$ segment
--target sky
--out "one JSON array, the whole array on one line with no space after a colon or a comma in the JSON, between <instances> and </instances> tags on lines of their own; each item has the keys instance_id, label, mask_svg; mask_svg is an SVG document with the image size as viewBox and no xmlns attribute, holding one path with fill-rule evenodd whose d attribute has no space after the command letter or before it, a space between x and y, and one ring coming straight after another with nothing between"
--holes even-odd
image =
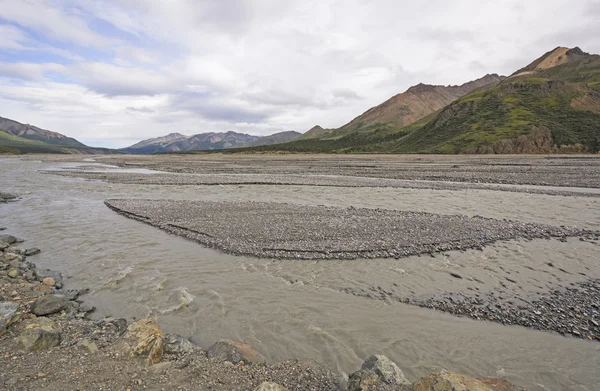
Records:
<instances>
[{"instance_id":1,"label":"sky","mask_svg":"<svg viewBox=\"0 0 600 391\"><path fill-rule=\"evenodd\" d=\"M261 135L290 130L304 132L318 124L327 128L340 127L363 112L415 84L461 84L489 73L510 74L557 46L578 47L587 52L600 53L600 0L431 0L425 1L377 0L0 0L0 116L68 135L92 146L125 147L141 140L175 132L186 134L233 131Z\"/></svg>"}]
</instances>

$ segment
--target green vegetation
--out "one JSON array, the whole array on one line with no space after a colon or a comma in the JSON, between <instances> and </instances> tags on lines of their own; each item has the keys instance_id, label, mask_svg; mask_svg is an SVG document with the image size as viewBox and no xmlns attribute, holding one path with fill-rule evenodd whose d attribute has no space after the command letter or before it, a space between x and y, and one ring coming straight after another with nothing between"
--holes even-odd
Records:
<instances>
[{"instance_id":1,"label":"green vegetation","mask_svg":"<svg viewBox=\"0 0 600 391\"><path fill-rule=\"evenodd\" d=\"M0 154L28 154L37 153L44 154L48 153L52 154L93 153L100 153L111 154L116 152L113 150L102 148L94 148L85 146L81 147L77 147L52 144L40 141L22 138L0 130Z\"/></svg>"}]
</instances>

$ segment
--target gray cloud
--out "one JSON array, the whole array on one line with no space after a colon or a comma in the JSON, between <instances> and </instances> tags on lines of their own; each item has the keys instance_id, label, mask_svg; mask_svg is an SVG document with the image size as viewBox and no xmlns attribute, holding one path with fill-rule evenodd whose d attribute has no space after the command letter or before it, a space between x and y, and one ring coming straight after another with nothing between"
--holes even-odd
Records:
<instances>
[{"instance_id":1,"label":"gray cloud","mask_svg":"<svg viewBox=\"0 0 600 391\"><path fill-rule=\"evenodd\" d=\"M156 111L144 106L145 107L138 107L140 108L134 107L127 107L126 110L134 112L147 113L155 113Z\"/></svg>"}]
</instances>

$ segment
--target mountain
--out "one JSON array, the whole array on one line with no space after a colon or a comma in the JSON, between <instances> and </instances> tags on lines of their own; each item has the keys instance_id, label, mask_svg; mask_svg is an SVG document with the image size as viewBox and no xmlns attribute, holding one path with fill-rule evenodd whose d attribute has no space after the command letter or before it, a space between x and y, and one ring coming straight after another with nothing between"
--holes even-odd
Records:
<instances>
[{"instance_id":1,"label":"mountain","mask_svg":"<svg viewBox=\"0 0 600 391\"><path fill-rule=\"evenodd\" d=\"M99 148L89 147L74 139L58 133L36 127L32 125L26 125L10 119L0 117L0 153L20 154L29 153L77 154L112 154L117 153L117 151L105 148Z\"/></svg>"},{"instance_id":2,"label":"mountain","mask_svg":"<svg viewBox=\"0 0 600 391\"><path fill-rule=\"evenodd\" d=\"M171 152L178 152L216 150L249 146L261 137L230 131L225 133L204 133L191 136L185 136L178 133L172 133L166 136L145 140L128 147L120 150L127 153L142 154L147 154Z\"/></svg>"},{"instance_id":3,"label":"mountain","mask_svg":"<svg viewBox=\"0 0 600 391\"><path fill-rule=\"evenodd\" d=\"M321 137L324 134L329 131L329 129L325 129L318 125L317 125L312 128L300 136L299 139L309 139Z\"/></svg>"},{"instance_id":4,"label":"mountain","mask_svg":"<svg viewBox=\"0 0 600 391\"><path fill-rule=\"evenodd\" d=\"M419 84L371 109L340 128L328 131L314 138L301 139L281 145L257 147L258 151L275 151L343 153L351 152L392 153L507 153L600 152L600 56L586 53L580 49L560 47L550 51L506 78L496 75L489 75L461 86L442 87Z\"/></svg>"},{"instance_id":5,"label":"mountain","mask_svg":"<svg viewBox=\"0 0 600 391\"><path fill-rule=\"evenodd\" d=\"M302 134L298 132L294 131L285 131L262 137L257 140L250 143L250 146L255 146L270 145L290 142L295 140L299 138Z\"/></svg>"},{"instance_id":6,"label":"mountain","mask_svg":"<svg viewBox=\"0 0 600 391\"><path fill-rule=\"evenodd\" d=\"M505 78L496 74L489 74L481 78L458 86L447 86L420 84L410 87L406 92L398 94L381 104L370 109L347 124L332 132L328 136L337 137L349 134L358 130L366 129L383 124L398 128L407 126L444 107L459 98L470 92L483 87L497 85Z\"/></svg>"},{"instance_id":7,"label":"mountain","mask_svg":"<svg viewBox=\"0 0 600 391\"><path fill-rule=\"evenodd\" d=\"M68 137L59 133L42 129L32 125L19 123L19 122L9 119L0 117L0 129L15 136L26 139L40 141L49 144L77 147L86 147L85 145L73 138Z\"/></svg>"}]
</instances>

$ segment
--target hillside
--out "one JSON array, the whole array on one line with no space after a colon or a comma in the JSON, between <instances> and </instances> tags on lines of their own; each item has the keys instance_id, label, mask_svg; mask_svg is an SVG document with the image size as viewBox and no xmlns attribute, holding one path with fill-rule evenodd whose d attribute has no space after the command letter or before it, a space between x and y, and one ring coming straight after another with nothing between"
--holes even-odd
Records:
<instances>
[{"instance_id":1,"label":"hillside","mask_svg":"<svg viewBox=\"0 0 600 391\"><path fill-rule=\"evenodd\" d=\"M17 154L37 153L64 154L113 154L117 151L104 148L95 148L86 146L80 147L64 146L62 145L52 144L40 141L28 139L16 136L10 133L0 130L0 153Z\"/></svg>"},{"instance_id":2,"label":"hillside","mask_svg":"<svg viewBox=\"0 0 600 391\"><path fill-rule=\"evenodd\" d=\"M577 48L569 49L560 47L548 52L506 79L493 74L458 87L444 87L419 84L375 107L340 128L326 132L315 138L299 140L279 146L267 146L248 150L257 152L277 151L335 153L524 153L579 152L597 153L600 149L600 56L588 54ZM451 97L466 92L455 99Z\"/></svg>"},{"instance_id":3,"label":"hillside","mask_svg":"<svg viewBox=\"0 0 600 391\"><path fill-rule=\"evenodd\" d=\"M0 118L0 129L15 136L25 139L39 141L49 144L76 147L86 147L83 143L59 133L39 128L35 126L27 124L23 124L13 120L1 117Z\"/></svg>"},{"instance_id":4,"label":"hillside","mask_svg":"<svg viewBox=\"0 0 600 391\"><path fill-rule=\"evenodd\" d=\"M257 140L250 143L250 146L257 146L278 144L293 141L299 138L302 134L298 132L294 131L285 131L262 137Z\"/></svg>"}]
</instances>

